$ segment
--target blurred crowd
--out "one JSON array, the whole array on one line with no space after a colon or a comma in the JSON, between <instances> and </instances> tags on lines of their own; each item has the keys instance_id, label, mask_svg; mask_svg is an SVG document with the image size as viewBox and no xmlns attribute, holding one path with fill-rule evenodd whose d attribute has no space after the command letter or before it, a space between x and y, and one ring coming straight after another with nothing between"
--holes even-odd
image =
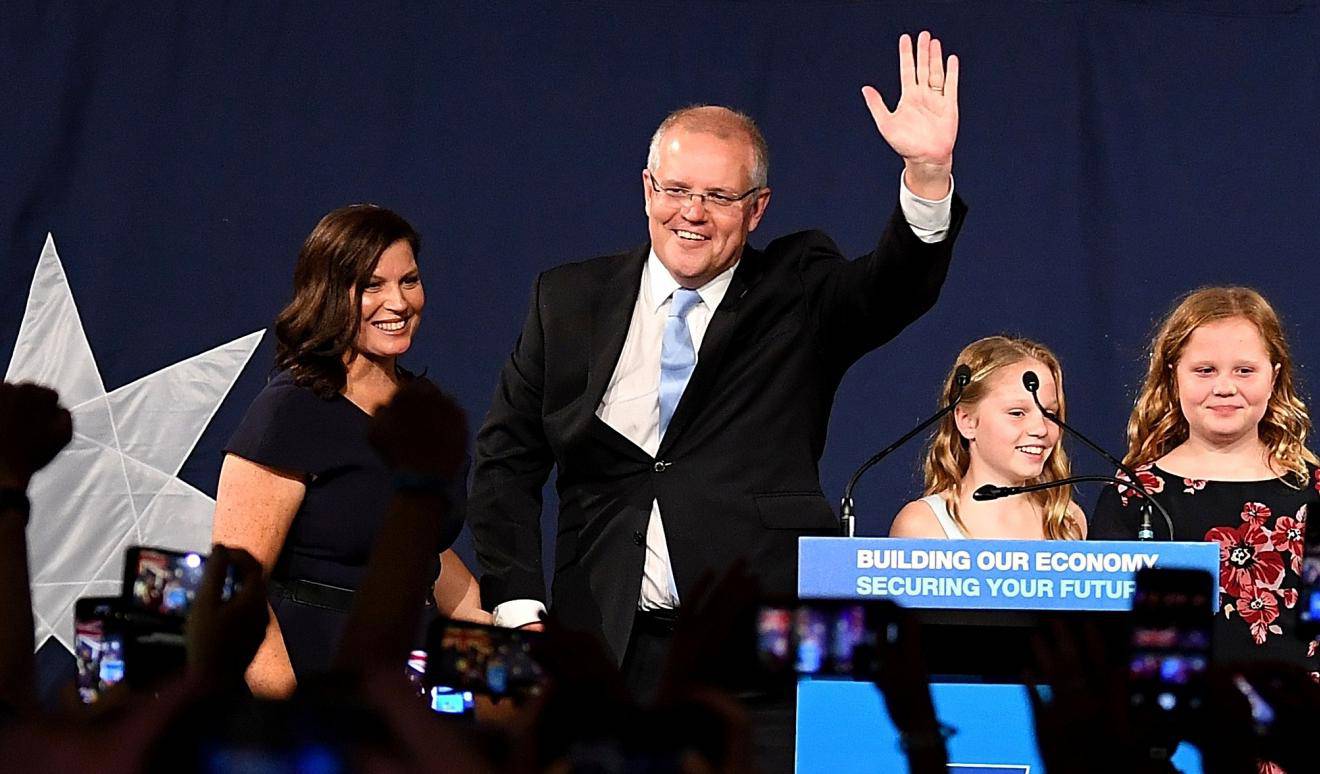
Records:
<instances>
[{"instance_id":1,"label":"blurred crowd","mask_svg":"<svg viewBox=\"0 0 1320 774\"><path fill-rule=\"evenodd\" d=\"M54 392L35 385L0 385L0 488L9 493L0 503L0 742L4 769L15 771L146 771L281 772L388 771L730 772L756 771L748 708L752 702L740 626L758 602L755 581L741 565L705 582L679 616L656 700L644 706L630 699L615 665L596 638L559 627L551 617L533 650L545 678L540 690L519 701L478 699L475 720L437 714L404 674L417 623L407 613L428 590L434 547L449 515L444 497L401 491L394 497L330 669L301 682L287 700L257 699L243 678L269 623L266 586L260 566L246 551L215 544L184 628L187 658L177 671L146 684L120 683L89 705L78 701L71 679L63 707L44 707L37 698L26 537L27 504L17 495L71 438L71 419ZM1213 669L1204 711L1183 729L1145 725L1130 712L1125 668L1091 627L1057 622L1036 633L1033 674L1023 676L1033 702L1039 751L1050 772L1171 772L1168 754L1180 738L1200 748L1208 772L1316 771L1309 733L1320 710L1320 685L1292 666L1221 664ZM426 381L402 388L372 420L371 440L394 468L437 476L460 475L467 427L458 406ZM900 615L875 680L913 772L944 772L951 730L935 715L916 622ZM1269 723L1261 722L1260 702L1270 707Z\"/></svg>"}]
</instances>

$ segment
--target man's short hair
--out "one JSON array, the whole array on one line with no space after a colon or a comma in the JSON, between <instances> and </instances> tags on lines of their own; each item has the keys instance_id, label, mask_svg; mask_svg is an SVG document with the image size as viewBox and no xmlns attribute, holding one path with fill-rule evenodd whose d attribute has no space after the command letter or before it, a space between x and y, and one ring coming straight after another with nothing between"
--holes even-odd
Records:
<instances>
[{"instance_id":1,"label":"man's short hair","mask_svg":"<svg viewBox=\"0 0 1320 774\"><path fill-rule=\"evenodd\" d=\"M658 165L660 147L664 135L669 129L679 126L690 131L713 134L721 138L731 138L740 134L749 141L753 150L753 164L750 174L752 186L765 187L768 179L768 147L762 134L753 120L744 113L725 106L698 104L678 109L669 114L660 124L651 139L647 162L648 169L655 173Z\"/></svg>"}]
</instances>

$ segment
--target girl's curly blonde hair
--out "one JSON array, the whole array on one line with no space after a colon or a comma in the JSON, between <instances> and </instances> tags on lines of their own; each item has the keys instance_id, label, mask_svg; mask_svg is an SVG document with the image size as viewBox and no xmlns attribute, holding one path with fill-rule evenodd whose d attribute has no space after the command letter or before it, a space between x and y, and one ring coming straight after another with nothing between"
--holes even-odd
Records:
<instances>
[{"instance_id":1,"label":"girl's curly blonde hair","mask_svg":"<svg viewBox=\"0 0 1320 774\"><path fill-rule=\"evenodd\" d=\"M1057 357L1042 344L1023 338L1003 336L991 336L971 343L960 352L943 386L939 405L946 405L953 400L956 390L954 375L959 364L966 364L971 371L971 379L962 393L961 404L971 406L979 402L986 394L988 377L998 369L1028 360L1037 360L1048 368L1057 386L1058 416L1066 421L1062 371ZM948 512L959 527L967 531L958 511L961 482L970 464L969 444L958 430L952 411L937 426L927 446L923 467L926 496L949 491ZM1071 498L1071 486L1061 486L1027 495L1043 510L1043 532L1048 539L1074 539L1082 537L1080 528L1068 514ZM1061 442L1053 450L1040 476L1029 480L1029 484L1062 479L1070 476L1070 464Z\"/></svg>"},{"instance_id":2,"label":"girl's curly blonde hair","mask_svg":"<svg viewBox=\"0 0 1320 774\"><path fill-rule=\"evenodd\" d=\"M1311 425L1306 406L1295 388L1293 362L1281 322L1273 308L1259 292L1247 287L1205 287L1185 295L1162 321L1150 345L1148 369L1127 426L1128 449L1124 462L1131 467L1154 462L1188 439L1189 427L1179 405L1176 381L1176 365L1193 331L1205 324L1239 317L1252 323L1260 333L1272 363L1277 365L1273 389L1258 431L1272 462L1283 468L1291 484L1304 487L1309 479L1307 465L1317 465L1317 457L1304 445Z\"/></svg>"}]
</instances>

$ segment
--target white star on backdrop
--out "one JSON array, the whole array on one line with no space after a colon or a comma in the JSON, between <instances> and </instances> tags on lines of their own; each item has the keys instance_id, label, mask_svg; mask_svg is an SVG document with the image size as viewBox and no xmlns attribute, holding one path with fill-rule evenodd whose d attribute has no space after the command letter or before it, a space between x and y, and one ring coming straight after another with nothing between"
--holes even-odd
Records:
<instances>
[{"instance_id":1,"label":"white star on backdrop","mask_svg":"<svg viewBox=\"0 0 1320 774\"><path fill-rule=\"evenodd\" d=\"M107 392L90 348L52 236L48 235L37 266L15 348L4 381L30 381L56 389L73 416L74 438L46 469L34 476L29 492L33 508L28 534L37 648L53 637L73 651L73 604L79 596L119 594L123 551L130 545L156 545L182 550L207 550L215 501L176 476L262 338L262 329Z\"/></svg>"}]
</instances>

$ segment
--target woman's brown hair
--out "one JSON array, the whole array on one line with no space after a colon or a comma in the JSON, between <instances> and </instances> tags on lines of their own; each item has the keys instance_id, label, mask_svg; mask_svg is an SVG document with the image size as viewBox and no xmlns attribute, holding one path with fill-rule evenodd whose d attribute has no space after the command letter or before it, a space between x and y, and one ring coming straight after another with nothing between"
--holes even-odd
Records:
<instances>
[{"instance_id":1,"label":"woman's brown hair","mask_svg":"<svg viewBox=\"0 0 1320 774\"><path fill-rule=\"evenodd\" d=\"M304 242L294 271L293 298L276 318L276 369L289 369L296 383L328 398L344 390L346 378L345 357L353 347L360 325L361 297L384 251L399 240L409 242L415 256L420 250L420 237L408 222L390 210L372 204L355 204L333 210L320 220Z\"/></svg>"},{"instance_id":2,"label":"woman's brown hair","mask_svg":"<svg viewBox=\"0 0 1320 774\"><path fill-rule=\"evenodd\" d=\"M1148 370L1127 427L1128 449L1124 462L1131 467L1155 462L1188 439L1189 427L1177 398L1176 366L1192 333L1204 324L1235 318L1251 321L1260 334L1272 363L1277 366L1273 389L1258 428L1271 462L1282 468L1298 487L1309 481L1307 465L1317 465L1317 458L1305 445L1311 424L1306 406L1294 385L1294 366L1282 324L1273 308L1259 292L1247 287L1205 287L1185 295L1162 321L1150 345Z\"/></svg>"},{"instance_id":3,"label":"woman's brown hair","mask_svg":"<svg viewBox=\"0 0 1320 774\"><path fill-rule=\"evenodd\" d=\"M987 379L998 369L1028 360L1036 360L1048 368L1057 386L1058 416L1066 421L1066 410L1061 367L1056 356L1043 345L1027 339L1004 336L991 336L971 343L960 352L944 383L941 395L941 405L947 405L956 395L955 375L958 364L965 364L971 371L971 379L962 392L961 405L972 406L984 398L987 388ZM947 506L950 515L963 531L967 531L958 512L961 482L970 465L970 446L959 431L953 413L949 413L938 425L928 444L923 467L926 495L949 492ZM1043 515L1042 529L1047 539L1074 539L1082 537L1080 528L1069 515L1071 486L1060 486L1027 495L1041 508ZM1029 480L1028 484L1059 480L1070 476L1070 463L1060 441L1049 457L1040 476Z\"/></svg>"}]
</instances>

